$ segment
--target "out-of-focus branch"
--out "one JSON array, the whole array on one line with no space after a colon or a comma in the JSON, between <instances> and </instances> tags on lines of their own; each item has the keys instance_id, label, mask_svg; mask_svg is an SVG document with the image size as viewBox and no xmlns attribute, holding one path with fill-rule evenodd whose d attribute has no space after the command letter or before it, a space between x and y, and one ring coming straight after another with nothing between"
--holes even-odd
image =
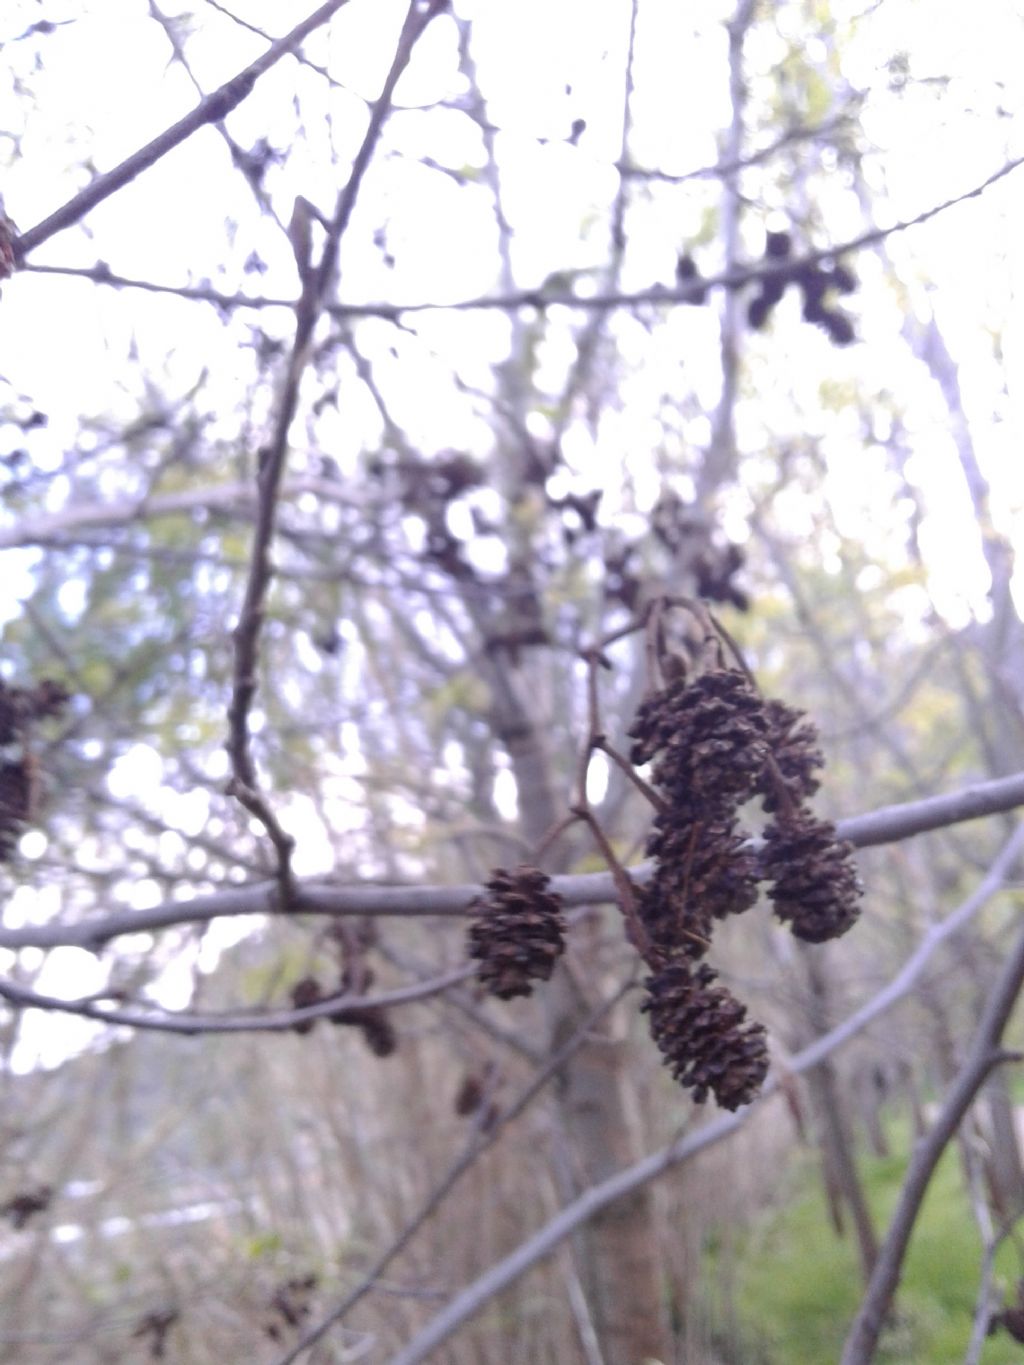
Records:
<instances>
[{"instance_id":1,"label":"out-of-focus branch","mask_svg":"<svg viewBox=\"0 0 1024 1365\"><path fill-rule=\"evenodd\" d=\"M49 925L0 928L0 948L15 950L28 947L78 946L95 951L122 934L156 931L184 923L206 923L221 917L273 914L281 909L276 883L261 882L135 911L124 911L74 925ZM947 795L889 807L838 822L838 835L859 847L895 842L916 834L1024 806L1024 772ZM364 885L340 886L321 881L298 884L294 908L298 913L333 916L364 915L374 917L455 917L463 915L471 901L482 893L477 883L446 886ZM613 902L617 894L614 876L606 872L553 877L551 887L569 906ZM628 869L631 880L642 883L650 873L648 864Z\"/></svg>"},{"instance_id":2,"label":"out-of-focus branch","mask_svg":"<svg viewBox=\"0 0 1024 1365\"><path fill-rule=\"evenodd\" d=\"M755 1104L735 1112L721 1115L695 1131L585 1191L529 1239L467 1286L402 1350L390 1360L389 1365L417 1365L493 1298L553 1251L567 1237L614 1202L738 1130L754 1110ZM786 1072L797 1075L807 1072L865 1028L909 992L939 944L959 929L1003 884L1024 844L1024 827L1019 828L970 899L926 937L927 953L919 948L897 976L863 1008L787 1061ZM1020 956L1024 973L1024 938L993 999L1003 1000L1010 967ZM779 1076L771 1076L755 1105L780 1089Z\"/></svg>"},{"instance_id":3,"label":"out-of-focus branch","mask_svg":"<svg viewBox=\"0 0 1024 1365\"><path fill-rule=\"evenodd\" d=\"M1001 1227L983 1238L983 1255L971 1334L963 1360L962 1365L980 1365L982 1355L996 1305L993 1302L993 1283L996 1254L1006 1240L1012 1237L1020 1244L1016 1234L1016 1228L1022 1215L1018 1214Z\"/></svg>"},{"instance_id":4,"label":"out-of-focus branch","mask_svg":"<svg viewBox=\"0 0 1024 1365\"><path fill-rule=\"evenodd\" d=\"M826 137L849 125L851 121L851 114L845 111L816 125L791 127L763 148L741 157L726 158L683 173L672 173L653 168L639 166L622 159L615 168L623 178L642 180L646 183L683 184L698 179L711 179L732 175L770 160L776 153L797 142L810 141Z\"/></svg>"},{"instance_id":5,"label":"out-of-focus branch","mask_svg":"<svg viewBox=\"0 0 1024 1365\"><path fill-rule=\"evenodd\" d=\"M948 795L927 798L904 804L887 806L866 814L838 822L839 836L860 848L896 842L918 834L1009 810L1024 804L1024 773L1017 773L1007 777L973 785Z\"/></svg>"},{"instance_id":6,"label":"out-of-focus branch","mask_svg":"<svg viewBox=\"0 0 1024 1365\"><path fill-rule=\"evenodd\" d=\"M234 13L216 0L206 0L207 5L230 20L235 24L269 42L274 40L266 30ZM298 52L294 55L298 61L324 79L332 88L343 90L349 95L355 98L362 98L341 82L334 80L323 66L313 61L303 53Z\"/></svg>"},{"instance_id":7,"label":"out-of-focus branch","mask_svg":"<svg viewBox=\"0 0 1024 1365\"><path fill-rule=\"evenodd\" d=\"M148 0L150 15L160 27L173 53L175 61L179 64L201 99L207 95L196 75L187 54L185 46L171 17L161 11L155 0ZM225 121L221 118L212 123L224 142L234 165L239 168L243 167L245 153L229 132ZM274 214L271 201L257 178L243 173L248 188L253 195L260 210L265 213Z\"/></svg>"},{"instance_id":8,"label":"out-of-focus branch","mask_svg":"<svg viewBox=\"0 0 1024 1365\"><path fill-rule=\"evenodd\" d=\"M169 295L191 301L211 303L222 309L247 308L257 309L278 308L294 311L296 304L295 298L227 293L205 285L174 285L117 274L101 261L90 267L65 266L50 264L25 263L23 274L56 275L82 279L93 283Z\"/></svg>"},{"instance_id":9,"label":"out-of-focus branch","mask_svg":"<svg viewBox=\"0 0 1024 1365\"><path fill-rule=\"evenodd\" d=\"M305 1007L273 1012L201 1013L133 1010L104 1007L95 995L87 1000L66 1000L41 994L14 982L0 979L0 996L15 1006L72 1014L108 1024L144 1030L189 1035L253 1032L281 1032L321 1018L342 1016L348 1011L354 1016L353 1023L368 1010L387 1009L433 997L472 977L479 968L473 963L426 982L373 996L338 995Z\"/></svg>"},{"instance_id":10,"label":"out-of-focus branch","mask_svg":"<svg viewBox=\"0 0 1024 1365\"><path fill-rule=\"evenodd\" d=\"M202 127L223 119L251 93L257 79L291 51L313 31L325 24L348 0L328 0L241 72L202 100L193 110L111 171L99 176L42 222L21 235L16 244L17 255L22 258L46 240L80 220L98 204L119 190Z\"/></svg>"},{"instance_id":11,"label":"out-of-focus branch","mask_svg":"<svg viewBox=\"0 0 1024 1365\"><path fill-rule=\"evenodd\" d=\"M1024 937L1022 933L998 978L968 1056L949 1091L939 1115L926 1137L915 1147L890 1225L881 1247L868 1287L844 1346L840 1365L868 1365L875 1357L882 1328L899 1283L904 1257L932 1176L946 1146L954 1136L966 1112L993 1068L1005 1060L1021 1060L1020 1054L1011 1054L1001 1049L1001 1038L1024 981Z\"/></svg>"},{"instance_id":12,"label":"out-of-focus branch","mask_svg":"<svg viewBox=\"0 0 1024 1365\"><path fill-rule=\"evenodd\" d=\"M96 527L138 526L140 522L165 517L186 514L202 509L234 514L251 520L256 512L257 491L251 484L231 482L164 494L146 495L66 507L59 511L32 518L23 518L8 528L0 529L0 550L38 544L52 544L56 538ZM293 496L312 491L322 500L347 503L344 487L330 480L305 475L284 480L281 491L283 495Z\"/></svg>"}]
</instances>

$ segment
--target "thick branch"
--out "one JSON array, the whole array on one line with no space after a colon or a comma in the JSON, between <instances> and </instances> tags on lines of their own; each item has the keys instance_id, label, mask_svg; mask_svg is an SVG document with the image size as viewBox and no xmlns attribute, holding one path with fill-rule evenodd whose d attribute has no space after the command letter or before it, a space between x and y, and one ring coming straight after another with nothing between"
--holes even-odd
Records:
<instances>
[{"instance_id":1,"label":"thick branch","mask_svg":"<svg viewBox=\"0 0 1024 1365\"><path fill-rule=\"evenodd\" d=\"M840 837L860 847L894 843L921 833L1012 809L1024 803L1024 772L1003 778L976 784L952 794L921 799L910 803L887 806L870 813L838 822L837 828Z\"/></svg>"},{"instance_id":2,"label":"thick branch","mask_svg":"<svg viewBox=\"0 0 1024 1365\"><path fill-rule=\"evenodd\" d=\"M77 946L95 950L122 934L156 931L184 923L206 923L221 917L273 914L281 909L277 883L268 881L195 897L188 901L172 901L144 910L120 912L75 925L29 925L18 929L0 928L0 948L14 950L29 947ZM860 847L894 842L921 833L1024 805L1024 778L1024 773L976 785L952 794L884 808L837 823L839 836ZM340 886L318 881L298 885L295 909L298 913L333 916L363 915L377 917L461 917L482 888L476 884L441 886L368 885ZM612 873L555 876L551 889L570 906L613 902L618 894ZM649 874L649 864L628 869L631 879L641 884Z\"/></svg>"}]
</instances>

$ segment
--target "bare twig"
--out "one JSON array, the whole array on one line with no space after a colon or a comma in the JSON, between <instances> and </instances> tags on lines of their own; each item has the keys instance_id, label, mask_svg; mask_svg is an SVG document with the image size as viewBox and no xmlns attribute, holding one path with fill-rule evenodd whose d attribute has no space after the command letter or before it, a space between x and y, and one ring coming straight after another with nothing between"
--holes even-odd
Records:
<instances>
[{"instance_id":1,"label":"bare twig","mask_svg":"<svg viewBox=\"0 0 1024 1365\"><path fill-rule=\"evenodd\" d=\"M281 308L294 311L296 304L295 298L226 293L206 285L173 285L117 274L102 261L91 267L79 267L31 263L25 264L24 273L68 276L118 288L136 289L141 291L169 295L192 301L211 303L222 309L249 308L256 309Z\"/></svg>"},{"instance_id":2,"label":"bare twig","mask_svg":"<svg viewBox=\"0 0 1024 1365\"><path fill-rule=\"evenodd\" d=\"M163 31L176 61L182 68L199 97L204 99L206 93L195 74L185 48L172 19L161 11L155 0L148 0L150 15ZM228 150L234 165L241 170L245 163L245 152L231 135L223 118L219 118L213 123ZM273 216L275 211L257 176L243 172L243 177L260 210Z\"/></svg>"},{"instance_id":3,"label":"bare twig","mask_svg":"<svg viewBox=\"0 0 1024 1365\"><path fill-rule=\"evenodd\" d=\"M127 497L79 506L68 506L56 512L43 514L33 519L23 518L15 525L0 529L0 550L21 546L53 543L57 537L70 536L84 529L138 524L140 520L187 514L199 509L208 509L252 520L257 508L257 491L248 483L230 482L183 490L179 492ZM290 496L310 491L329 501L345 501L343 488L331 480L303 476L286 479L283 490Z\"/></svg>"},{"instance_id":4,"label":"bare twig","mask_svg":"<svg viewBox=\"0 0 1024 1365\"><path fill-rule=\"evenodd\" d=\"M340 242L350 220L362 181L390 110L394 89L412 54L413 47L437 11L432 3L425 11L416 0L411 1L399 38L396 52L346 184L340 193L318 267L307 271L300 262L304 285L295 309L295 332L276 416L273 436L267 448L261 452L257 481L258 505L249 576L234 637L235 651L232 694L228 712L229 734L227 746L233 774L227 790L263 823L276 850L282 907L289 908L296 897L290 861L295 842L284 830L260 787L250 746L249 716L256 690L259 644L264 616L264 604L273 573L270 552L292 421L298 408L300 386L316 324L335 273Z\"/></svg>"},{"instance_id":5,"label":"bare twig","mask_svg":"<svg viewBox=\"0 0 1024 1365\"><path fill-rule=\"evenodd\" d=\"M112 1025L128 1026L136 1029L192 1036L244 1032L277 1032L289 1030L300 1024L331 1016L341 1016L348 1011L357 1016L370 1009L387 1009L431 998L472 977L479 968L473 963L426 982L373 996L338 995L301 1008L272 1012L234 1013L204 1013L128 1010L103 1007L96 1003L98 996L94 994L87 999L66 1000L41 994L12 981L0 979L0 997L19 1007L67 1013Z\"/></svg>"},{"instance_id":6,"label":"bare twig","mask_svg":"<svg viewBox=\"0 0 1024 1365\"><path fill-rule=\"evenodd\" d=\"M607 291L583 297L566 289L525 289L446 302L386 303L331 303L324 310L338 321L366 316L394 321L418 312L507 311L528 307L543 311L561 306L583 311L605 311L677 303L693 303L702 291L713 288L739 289L777 274L777 266L752 264L701 279L697 284L673 287L657 284L641 291ZM875 228L824 249L810 252L787 263L793 271L850 254L923 224L951 208L979 196L1024 164L1024 157L1013 158L973 188L885 228ZM85 277L102 284L169 293L188 299L209 302L223 308L260 308L285 306L294 309L297 301L218 292L205 286L165 286L115 274L104 263L90 269L50 266L29 269Z\"/></svg>"},{"instance_id":7,"label":"bare twig","mask_svg":"<svg viewBox=\"0 0 1024 1365\"><path fill-rule=\"evenodd\" d=\"M816 125L789 128L767 146L745 156L717 161L687 172L673 173L634 165L624 160L615 167L624 178L675 185L687 183L696 179L711 179L731 175L769 160L779 151L799 141L812 141L826 136L851 123L851 114L845 111Z\"/></svg>"},{"instance_id":8,"label":"bare twig","mask_svg":"<svg viewBox=\"0 0 1024 1365\"><path fill-rule=\"evenodd\" d=\"M237 25L269 42L273 41L272 36L264 29L246 20L215 0L205 0L209 7L229 19ZM314 62L303 53L297 51L295 55L297 60L327 81L333 88L344 90L355 98L362 98L349 87L333 79L324 67Z\"/></svg>"},{"instance_id":9,"label":"bare twig","mask_svg":"<svg viewBox=\"0 0 1024 1365\"><path fill-rule=\"evenodd\" d=\"M993 1300L993 1283L996 1255L1005 1241L1013 1237L1018 1243L1018 1254L1021 1250L1016 1233L1016 1227L1022 1215L1018 1215L985 1238L979 1286L975 1302L975 1309L971 1335L962 1365L980 1365L985 1342L988 1335L995 1304Z\"/></svg>"},{"instance_id":10,"label":"bare twig","mask_svg":"<svg viewBox=\"0 0 1024 1365\"><path fill-rule=\"evenodd\" d=\"M98 204L116 192L205 125L221 120L249 95L257 79L289 53L313 31L325 24L348 0L328 0L241 72L205 98L188 114L109 172L99 176L47 218L23 234L15 244L19 260L51 237L78 222Z\"/></svg>"}]
</instances>

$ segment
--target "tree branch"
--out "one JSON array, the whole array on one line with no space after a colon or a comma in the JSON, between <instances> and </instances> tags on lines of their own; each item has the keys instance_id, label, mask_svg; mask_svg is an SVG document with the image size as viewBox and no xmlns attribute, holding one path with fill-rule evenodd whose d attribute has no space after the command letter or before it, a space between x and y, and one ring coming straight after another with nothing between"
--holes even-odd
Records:
<instances>
[{"instance_id":1,"label":"tree branch","mask_svg":"<svg viewBox=\"0 0 1024 1365\"><path fill-rule=\"evenodd\" d=\"M1024 981L1024 936L1022 932L996 983L978 1030L971 1052L952 1085L935 1124L914 1151L892 1219L864 1297L844 1346L840 1365L868 1365L875 1357L881 1331L896 1291L909 1242L934 1170L981 1086L996 1065L1010 1058L1000 1047L1001 1038Z\"/></svg>"},{"instance_id":2,"label":"tree branch","mask_svg":"<svg viewBox=\"0 0 1024 1365\"><path fill-rule=\"evenodd\" d=\"M139 521L186 514L201 509L217 510L223 513L235 512L251 521L257 509L257 490L251 483L231 482L184 490L180 492L122 498L105 502L66 507L59 511L20 521L7 529L0 529L0 550L36 544L52 544L56 538L89 528L129 525L137 526ZM296 476L283 481L281 492L289 497L311 492L323 500L350 505L343 486L331 480L309 476Z\"/></svg>"},{"instance_id":3,"label":"tree branch","mask_svg":"<svg viewBox=\"0 0 1024 1365\"><path fill-rule=\"evenodd\" d=\"M233 634L235 648L232 693L228 711L228 752L233 773L228 790L263 824L275 848L282 902L289 908L295 893L290 861L295 842L284 830L260 786L251 750L248 720L257 687L259 645L264 617L264 604L273 574L270 552L292 421L297 411L301 381L309 356L314 331L335 272L340 241L350 220L362 181L390 110L394 89L412 54L416 42L437 12L434 5L421 11L417 0L411 0L391 65L345 187L341 190L318 267L304 274L302 292L295 308L295 332L269 447L261 451L257 481L258 503L249 574L239 618Z\"/></svg>"},{"instance_id":4,"label":"tree branch","mask_svg":"<svg viewBox=\"0 0 1024 1365\"><path fill-rule=\"evenodd\" d=\"M20 236L15 245L19 260L51 237L76 223L98 204L113 194L205 125L221 120L251 93L256 80L316 29L325 24L348 0L329 0L272 46L266 52L233 78L206 97L188 114L109 172L101 175L47 218Z\"/></svg>"},{"instance_id":5,"label":"tree branch","mask_svg":"<svg viewBox=\"0 0 1024 1365\"><path fill-rule=\"evenodd\" d=\"M366 317L397 321L408 315L422 312L507 311L528 307L543 311L560 306L587 312L634 308L646 304L694 303L701 292L713 288L739 289L778 274L776 265L750 264L683 286L666 287L660 283L640 291L610 291L584 296L568 290L526 289L447 302L390 303L384 302L332 303L324 311L337 320ZM116 274L103 262L94 267L28 266L30 272L61 274L89 279L96 283L166 293L190 300L211 303L221 308L295 308L297 300L221 292L207 286L167 285ZM847 255L923 224L952 207L977 197L1024 164L1024 156L1012 159L974 187L889 227L871 229L857 236L787 262L794 270Z\"/></svg>"},{"instance_id":6,"label":"tree branch","mask_svg":"<svg viewBox=\"0 0 1024 1365\"><path fill-rule=\"evenodd\" d=\"M275 914L281 909L276 882L266 881L197 896L188 901L170 901L145 910L125 911L71 925L29 925L19 928L0 928L0 948L12 950L30 947L78 946L94 951L123 934L155 931L186 923L204 924L221 917ZM1024 772L942 796L885 808L837 822L838 836L860 847L895 842L923 832L1024 806ZM332 916L364 915L374 917L461 917L482 888L475 883L446 886L381 885L338 886L319 880L297 885L295 913ZM614 876L607 872L553 877L550 889L571 906L614 902L617 894ZM631 880L641 883L651 874L649 863L628 869Z\"/></svg>"},{"instance_id":7,"label":"tree branch","mask_svg":"<svg viewBox=\"0 0 1024 1365\"><path fill-rule=\"evenodd\" d=\"M338 995L305 1007L275 1012L207 1014L185 1012L175 1013L115 1009L101 1006L94 995L90 1000L68 1000L44 995L0 977L0 996L17 1007L36 1008L75 1015L111 1025L120 1025L142 1030L189 1035L287 1031L299 1024L350 1011L357 1016L371 1009L387 1009L433 997L474 976L479 964L473 963L426 982L373 996Z\"/></svg>"}]
</instances>

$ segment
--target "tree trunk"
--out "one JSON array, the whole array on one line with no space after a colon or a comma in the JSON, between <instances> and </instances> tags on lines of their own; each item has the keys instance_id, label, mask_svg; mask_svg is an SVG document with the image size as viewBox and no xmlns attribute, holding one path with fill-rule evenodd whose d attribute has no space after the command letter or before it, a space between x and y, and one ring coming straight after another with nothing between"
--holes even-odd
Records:
<instances>
[{"instance_id":1,"label":"tree trunk","mask_svg":"<svg viewBox=\"0 0 1024 1365\"><path fill-rule=\"evenodd\" d=\"M671 1352L664 1278L658 1256L651 1187L646 1185L626 1199L615 1201L584 1228L581 1276L605 1365L634 1365L648 1359L669 1361ZM605 1034L577 1051L559 1081L560 1118L572 1152L580 1189L598 1182L638 1157L631 1118L626 1044ZM558 1046L559 1036L572 1031L588 1009L565 971L548 994L552 1020L553 1046Z\"/></svg>"}]
</instances>

